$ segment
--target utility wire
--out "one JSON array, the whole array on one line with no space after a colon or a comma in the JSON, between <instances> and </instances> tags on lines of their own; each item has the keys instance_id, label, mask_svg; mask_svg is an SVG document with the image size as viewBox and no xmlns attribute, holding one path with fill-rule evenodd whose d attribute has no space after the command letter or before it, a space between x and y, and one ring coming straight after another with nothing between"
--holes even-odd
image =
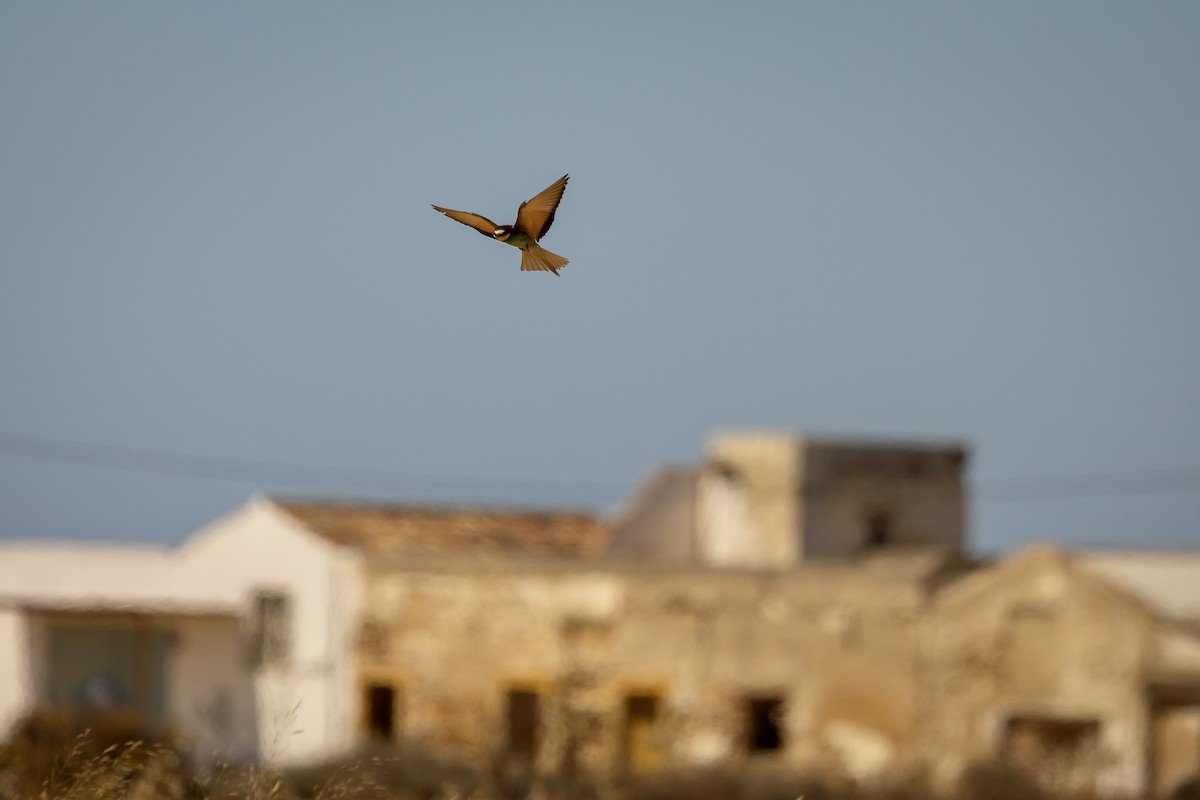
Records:
<instances>
[{"instance_id":1,"label":"utility wire","mask_svg":"<svg viewBox=\"0 0 1200 800\"><path fill-rule=\"evenodd\" d=\"M633 487L628 481L606 480L545 480L438 474L408 471L312 465L289 462L180 453L54 439L0 432L0 455L127 470L227 480L352 486L380 489L393 493L407 483L454 488L508 487L513 489L588 492L630 491ZM1200 490L1200 469L1165 469L1155 470L973 481L975 500L982 502L1002 502L1194 492Z\"/></svg>"},{"instance_id":2,"label":"utility wire","mask_svg":"<svg viewBox=\"0 0 1200 800\"><path fill-rule=\"evenodd\" d=\"M1034 478L994 479L978 483L975 487L979 500L997 502L1013 500L1027 500L1174 493L1188 493L1200 490L1200 469L1160 469L1133 472L1101 473L1067 476L1049 476Z\"/></svg>"},{"instance_id":3,"label":"utility wire","mask_svg":"<svg viewBox=\"0 0 1200 800\"><path fill-rule=\"evenodd\" d=\"M292 483L334 484L381 487L394 491L406 482L461 487L503 486L528 489L615 489L628 487L627 482L546 480L457 475L442 475L409 471L312 465L288 462L179 453L42 438L18 434L0 433L0 454L28 458L119 469L236 481L265 480Z\"/></svg>"}]
</instances>

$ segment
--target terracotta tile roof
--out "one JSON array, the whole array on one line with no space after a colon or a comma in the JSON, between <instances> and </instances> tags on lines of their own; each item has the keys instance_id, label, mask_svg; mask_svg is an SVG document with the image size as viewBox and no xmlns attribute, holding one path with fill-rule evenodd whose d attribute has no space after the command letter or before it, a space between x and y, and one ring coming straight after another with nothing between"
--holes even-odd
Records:
<instances>
[{"instance_id":1,"label":"terracotta tile roof","mask_svg":"<svg viewBox=\"0 0 1200 800\"><path fill-rule=\"evenodd\" d=\"M544 512L463 507L407 507L327 502L283 501L276 499L274 504L315 532L337 543L361 548L373 554L438 555L505 555L595 558L606 548L609 533L607 525L592 515L573 512Z\"/></svg>"}]
</instances>

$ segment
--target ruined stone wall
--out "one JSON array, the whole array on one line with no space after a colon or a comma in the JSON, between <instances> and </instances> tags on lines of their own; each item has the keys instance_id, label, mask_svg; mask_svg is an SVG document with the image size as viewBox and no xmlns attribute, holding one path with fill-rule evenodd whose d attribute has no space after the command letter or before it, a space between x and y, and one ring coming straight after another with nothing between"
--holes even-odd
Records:
<instances>
[{"instance_id":1,"label":"ruined stone wall","mask_svg":"<svg viewBox=\"0 0 1200 800\"><path fill-rule=\"evenodd\" d=\"M711 565L768 568L789 568L797 564L799 521L798 469L799 446L794 436L776 433L732 433L714 437L707 447L705 463L700 475L697 498L698 552L701 562Z\"/></svg>"},{"instance_id":2,"label":"ruined stone wall","mask_svg":"<svg viewBox=\"0 0 1200 800\"><path fill-rule=\"evenodd\" d=\"M513 563L376 565L368 576L360 660L364 685L386 682L403 698L394 734L483 765L511 768L508 692L516 689L536 694L540 718L531 773L596 778L652 767L718 765L843 771L856 778L893 776L908 766L928 765L944 789L971 763L1006 758L1024 764L1052 787L1107 796L1137 795L1147 786L1165 786L1195 764L1187 740L1198 693L1153 713L1153 683L1197 687L1196 634L1165 622L1135 597L1071 565L1070 556L1053 550L1035 550L948 579L933 557L889 555L847 563L813 564L786 572Z\"/></svg>"},{"instance_id":3,"label":"ruined stone wall","mask_svg":"<svg viewBox=\"0 0 1200 800\"><path fill-rule=\"evenodd\" d=\"M473 570L435 567L375 570L368 579L362 658L364 682L391 681L403 702L396 735L485 764L504 764L509 735L506 705L511 688L537 692L541 718L535 767L541 772L596 776L647 766L759 762L798 766L839 764L863 776L905 761L916 737L918 633L925 596L919 580L847 568L814 568L783 574L726 571L609 569L580 572L545 566L482 566ZM772 718L754 743L754 699L759 715Z\"/></svg>"},{"instance_id":4,"label":"ruined stone wall","mask_svg":"<svg viewBox=\"0 0 1200 800\"><path fill-rule=\"evenodd\" d=\"M1147 732L1146 675L1154 651L1155 619L1128 596L1071 569L1067 555L1053 551L1033 551L968 577L946 591L936 604L928 621L921 694L922 750L946 780L973 760L1006 755L1018 760L1035 758L1028 766L1058 788L1116 795L1140 792L1146 778Z\"/></svg>"},{"instance_id":5,"label":"ruined stone wall","mask_svg":"<svg viewBox=\"0 0 1200 800\"><path fill-rule=\"evenodd\" d=\"M720 434L709 443L697 493L698 554L703 564L788 569L810 558L848 558L882 547L917 546L961 553L965 544L966 508L963 485L966 451L958 445L806 439L783 432Z\"/></svg>"},{"instance_id":6,"label":"ruined stone wall","mask_svg":"<svg viewBox=\"0 0 1200 800\"><path fill-rule=\"evenodd\" d=\"M804 449L802 485L803 501L801 518L802 558L854 556L876 546L932 546L955 552L963 551L965 538L965 503L962 483L965 455L959 448L879 445L855 445L841 442L824 443L810 440Z\"/></svg>"}]
</instances>

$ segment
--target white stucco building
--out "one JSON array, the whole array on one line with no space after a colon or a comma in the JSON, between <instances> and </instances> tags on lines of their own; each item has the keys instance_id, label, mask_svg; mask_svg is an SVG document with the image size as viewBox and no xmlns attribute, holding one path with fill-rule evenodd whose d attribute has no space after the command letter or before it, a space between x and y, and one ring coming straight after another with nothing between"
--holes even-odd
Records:
<instances>
[{"instance_id":1,"label":"white stucco building","mask_svg":"<svg viewBox=\"0 0 1200 800\"><path fill-rule=\"evenodd\" d=\"M98 544L0 544L0 730L37 705L82 707L114 705L133 708L152 720L167 721L187 738L195 755L239 760L269 757L286 764L340 752L353 742L351 698L361 583L359 553L313 533L266 499L256 499L207 527L176 548Z\"/></svg>"}]
</instances>

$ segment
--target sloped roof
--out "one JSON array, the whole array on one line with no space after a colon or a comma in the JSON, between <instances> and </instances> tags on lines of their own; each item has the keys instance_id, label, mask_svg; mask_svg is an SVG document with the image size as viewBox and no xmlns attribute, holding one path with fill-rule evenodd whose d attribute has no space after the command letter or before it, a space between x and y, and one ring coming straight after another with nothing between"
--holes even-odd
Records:
<instances>
[{"instance_id":1,"label":"sloped roof","mask_svg":"<svg viewBox=\"0 0 1200 800\"><path fill-rule=\"evenodd\" d=\"M340 545L359 548L371 554L388 555L450 555L463 556L496 555L557 557L590 559L599 555L606 546L609 534L607 525L592 515L579 512L556 512L460 507L417 507L325 502L276 500L275 504L312 531Z\"/></svg>"},{"instance_id":2,"label":"sloped roof","mask_svg":"<svg viewBox=\"0 0 1200 800\"><path fill-rule=\"evenodd\" d=\"M1115 550L1080 553L1080 563L1084 568L1115 583L1145 600L1166 616L1181 620L1200 621L1200 553L1193 551L1172 552L1130 551Z\"/></svg>"}]
</instances>

